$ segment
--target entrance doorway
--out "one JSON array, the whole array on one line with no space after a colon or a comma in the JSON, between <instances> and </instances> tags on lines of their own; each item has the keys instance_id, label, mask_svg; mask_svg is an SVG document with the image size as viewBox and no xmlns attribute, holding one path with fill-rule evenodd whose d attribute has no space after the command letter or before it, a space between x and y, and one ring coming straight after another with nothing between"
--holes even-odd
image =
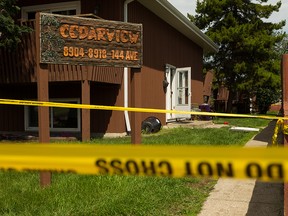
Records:
<instances>
[{"instance_id":1,"label":"entrance doorway","mask_svg":"<svg viewBox=\"0 0 288 216\"><path fill-rule=\"evenodd\" d=\"M166 109L168 110L187 111L191 111L191 68L189 67L181 68L177 68L171 65L166 64L166 79L169 84L167 88L166 95ZM183 114L167 113L166 116L166 122L168 122L176 119L189 118L190 120L191 115L189 114Z\"/></svg>"}]
</instances>

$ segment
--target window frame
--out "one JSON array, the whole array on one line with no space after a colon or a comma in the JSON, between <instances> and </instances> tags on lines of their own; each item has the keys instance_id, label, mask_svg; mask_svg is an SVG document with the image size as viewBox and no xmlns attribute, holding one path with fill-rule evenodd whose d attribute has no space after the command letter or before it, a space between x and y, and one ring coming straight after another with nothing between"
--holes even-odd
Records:
<instances>
[{"instance_id":1,"label":"window frame","mask_svg":"<svg viewBox=\"0 0 288 216\"><path fill-rule=\"evenodd\" d=\"M21 18L24 20L28 20L28 13L33 12L39 12L43 11L44 12L51 13L56 11L71 10L76 10L76 14L81 14L81 1L72 1L68 2L64 2L47 4L35 5L29 6L25 6L21 8Z\"/></svg>"},{"instance_id":2,"label":"window frame","mask_svg":"<svg viewBox=\"0 0 288 216\"><path fill-rule=\"evenodd\" d=\"M53 128L53 107L49 107L49 113L50 125L49 127L51 132L74 132L80 132L81 130L81 113L79 108L74 108L72 109L77 109L77 128ZM39 127L30 127L29 124L29 107L31 106L24 106L24 125L25 131L38 131L39 129ZM51 102L55 102L64 103L70 101L74 101L78 104L80 104L80 98L61 98L53 99L54 98L50 99Z\"/></svg>"}]
</instances>

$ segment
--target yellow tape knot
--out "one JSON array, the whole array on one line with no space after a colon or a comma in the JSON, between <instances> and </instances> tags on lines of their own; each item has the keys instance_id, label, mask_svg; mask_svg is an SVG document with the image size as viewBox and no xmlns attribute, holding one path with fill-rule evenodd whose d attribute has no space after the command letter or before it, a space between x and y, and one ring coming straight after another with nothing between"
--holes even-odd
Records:
<instances>
[{"instance_id":1,"label":"yellow tape knot","mask_svg":"<svg viewBox=\"0 0 288 216\"><path fill-rule=\"evenodd\" d=\"M282 119L278 119L275 127L273 136L272 137L272 146L278 146L278 144L277 140L279 132L281 132L286 135L288 135L288 125L286 125L284 124L284 120Z\"/></svg>"}]
</instances>

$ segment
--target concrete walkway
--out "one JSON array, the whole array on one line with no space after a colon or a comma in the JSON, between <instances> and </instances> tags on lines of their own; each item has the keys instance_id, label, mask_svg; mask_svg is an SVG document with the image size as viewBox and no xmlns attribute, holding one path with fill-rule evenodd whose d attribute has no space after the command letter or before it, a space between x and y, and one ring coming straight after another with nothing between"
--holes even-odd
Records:
<instances>
[{"instance_id":1,"label":"concrete walkway","mask_svg":"<svg viewBox=\"0 0 288 216\"><path fill-rule=\"evenodd\" d=\"M199 216L284 216L283 203L283 183L273 183L261 182L254 180L246 180L224 179L220 178L204 204L200 213ZM275 121L272 121L269 125L245 145L245 147L267 147L271 142L272 135L275 127Z\"/></svg>"}]
</instances>

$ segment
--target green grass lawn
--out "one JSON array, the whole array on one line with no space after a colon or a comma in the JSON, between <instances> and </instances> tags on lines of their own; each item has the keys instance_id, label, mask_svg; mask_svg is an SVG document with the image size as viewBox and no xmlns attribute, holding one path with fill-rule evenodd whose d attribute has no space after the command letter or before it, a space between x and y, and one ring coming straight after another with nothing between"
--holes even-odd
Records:
<instances>
[{"instance_id":1,"label":"green grass lawn","mask_svg":"<svg viewBox=\"0 0 288 216\"><path fill-rule=\"evenodd\" d=\"M197 215L200 211L203 203L217 181L210 179L186 178L145 177L125 176L100 176L68 174L52 174L52 186L45 188L39 187L39 173L0 172L0 215L34 215L67 215L71 216L76 215L165 215ZM186 128L164 129L155 134L142 136L142 140L143 144L151 144L164 145L209 145L242 146L255 135L255 132L248 132L230 131L228 127L217 129ZM113 138L95 139L90 142L92 144L130 144L132 138L128 137L122 138ZM253 127L261 127L267 126L270 120L258 121L260 119L253 119ZM237 126L246 126L252 122L247 123L245 119L238 119Z\"/></svg>"},{"instance_id":2,"label":"green grass lawn","mask_svg":"<svg viewBox=\"0 0 288 216\"><path fill-rule=\"evenodd\" d=\"M146 135L142 136L142 144L151 145L149 144L166 145L202 145L209 146L222 145L229 146L229 145L236 146L234 145L240 146L245 144L255 133L250 133L237 131L233 131L229 130L229 127L217 128L205 128L207 129L199 128L192 128L178 127L180 128L169 129L165 129L161 131L161 133L153 135ZM127 144L131 143L131 137L120 137L118 138L93 139L90 143L103 144L112 144L116 143L121 144Z\"/></svg>"},{"instance_id":3,"label":"green grass lawn","mask_svg":"<svg viewBox=\"0 0 288 216\"><path fill-rule=\"evenodd\" d=\"M270 122L270 120L264 119L246 118L216 118L212 121L217 124L222 124L225 122L229 124L227 125L233 126L244 127L248 127L259 128L267 126L267 122ZM269 115L265 115L268 117L269 117ZM275 116L274 114L273 116Z\"/></svg>"},{"instance_id":4,"label":"green grass lawn","mask_svg":"<svg viewBox=\"0 0 288 216\"><path fill-rule=\"evenodd\" d=\"M69 174L54 174L52 186L44 189L39 188L39 177L37 173L0 173L1 182L0 185L1 190L0 199L0 215L68 215L152 215L196 215L214 184L214 181L199 179L182 179L162 178L148 177L102 176L81 175Z\"/></svg>"}]
</instances>

